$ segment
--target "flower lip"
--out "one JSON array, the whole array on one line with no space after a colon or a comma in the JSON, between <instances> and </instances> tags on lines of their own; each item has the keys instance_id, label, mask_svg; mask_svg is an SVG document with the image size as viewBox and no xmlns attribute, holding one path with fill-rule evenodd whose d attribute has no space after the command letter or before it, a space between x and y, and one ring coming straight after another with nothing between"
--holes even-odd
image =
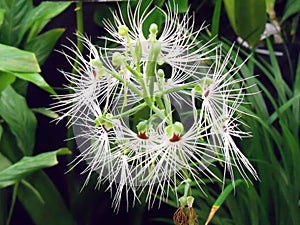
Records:
<instances>
[{"instance_id":1,"label":"flower lip","mask_svg":"<svg viewBox=\"0 0 300 225\"><path fill-rule=\"evenodd\" d=\"M173 136L168 140L171 142L178 142L181 138L179 134L174 133Z\"/></svg>"},{"instance_id":2,"label":"flower lip","mask_svg":"<svg viewBox=\"0 0 300 225\"><path fill-rule=\"evenodd\" d=\"M140 132L137 136L138 138L146 140L150 138L149 137L146 133L147 132Z\"/></svg>"}]
</instances>

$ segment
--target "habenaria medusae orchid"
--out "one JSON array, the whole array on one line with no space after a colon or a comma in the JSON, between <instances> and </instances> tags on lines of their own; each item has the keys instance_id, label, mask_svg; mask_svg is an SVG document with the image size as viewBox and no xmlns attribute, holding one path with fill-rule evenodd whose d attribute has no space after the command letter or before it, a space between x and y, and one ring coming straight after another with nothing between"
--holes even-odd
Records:
<instances>
[{"instance_id":1,"label":"habenaria medusae orchid","mask_svg":"<svg viewBox=\"0 0 300 225\"><path fill-rule=\"evenodd\" d=\"M179 16L176 8L166 5L166 10L160 9L165 18L165 24L161 27L154 23L149 26L149 37L145 36L142 29L153 10L150 4L142 13L141 8L142 1L139 1L134 11L128 3L127 12L131 24L126 24L121 11L113 12L114 22L105 20L105 28L113 37L104 39L118 44L121 48L97 47L86 37L80 37L88 53L84 55L75 48L67 47L76 57L63 53L71 64L76 63L75 73L62 72L70 83L71 94L59 95L61 100L55 107L61 114L60 120L68 116L74 128L75 137L81 152L74 163L85 161L88 165L84 173L88 174L87 183L92 172L98 172L98 186L109 183L107 188L114 193L113 206L118 210L123 194L127 201L133 204L140 201L141 194L147 190L146 200L151 207L156 199L168 199L169 193L173 192L177 197L177 187L183 185L189 190L193 188L201 189L202 179L206 178L225 182L225 177L218 177L211 168L217 165L224 165L224 175L228 170L234 183L234 166L246 180L250 172L256 180L257 175L251 164L238 148L233 137L243 137L246 133L237 128L239 119L235 114L243 112L239 107L247 90L244 86L246 79L236 78L236 74L242 65L234 66L229 67L233 46L224 58L220 53L222 48L218 46L212 47L212 41L206 44L199 41L201 28L195 29L193 17L186 14ZM191 191L185 191L180 201L181 206L192 206L192 196L186 196Z\"/></svg>"}]
</instances>

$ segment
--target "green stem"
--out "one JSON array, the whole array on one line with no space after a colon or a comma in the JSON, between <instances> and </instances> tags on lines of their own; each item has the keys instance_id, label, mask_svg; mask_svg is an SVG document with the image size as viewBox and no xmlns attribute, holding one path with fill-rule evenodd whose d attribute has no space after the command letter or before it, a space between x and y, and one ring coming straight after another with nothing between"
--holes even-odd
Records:
<instances>
[{"instance_id":1,"label":"green stem","mask_svg":"<svg viewBox=\"0 0 300 225\"><path fill-rule=\"evenodd\" d=\"M177 91L183 90L188 88L192 88L195 87L195 84L185 84L187 85L182 85L170 88L166 90L162 90L162 91L156 93L155 96L155 97L159 97L165 95L165 94L169 94L175 92L179 92Z\"/></svg>"},{"instance_id":2,"label":"green stem","mask_svg":"<svg viewBox=\"0 0 300 225\"><path fill-rule=\"evenodd\" d=\"M140 83L143 89L143 93L142 96L145 101L149 106L151 109L151 105L153 105L153 101L150 94L146 84L142 76L142 74L133 69L130 65L126 63L125 65L127 69L131 72Z\"/></svg>"},{"instance_id":3,"label":"green stem","mask_svg":"<svg viewBox=\"0 0 300 225\"><path fill-rule=\"evenodd\" d=\"M172 122L173 121L172 117L172 113L171 104L170 102L167 94L165 94L160 96L154 95L155 99L158 104L163 104L166 111L166 113L165 113L168 118L168 120ZM162 93L164 91L164 87L165 79L163 78L157 77L159 91ZM161 96L163 96L163 101L162 101ZM160 102L158 102L159 100ZM162 103L160 103L161 101Z\"/></svg>"},{"instance_id":4,"label":"green stem","mask_svg":"<svg viewBox=\"0 0 300 225\"><path fill-rule=\"evenodd\" d=\"M126 82L126 86L132 90L130 91L132 91L136 94L142 97L143 97L143 95L141 91L139 90L134 86L128 82L123 79L123 78L116 74L108 70L106 70L109 74L121 82L125 84Z\"/></svg>"},{"instance_id":5,"label":"green stem","mask_svg":"<svg viewBox=\"0 0 300 225\"><path fill-rule=\"evenodd\" d=\"M125 116L129 116L133 114L138 112L140 110L146 107L148 105L145 102L141 104L140 104L137 106L131 109L126 111L126 112L121 113L112 117L111 119L116 119L121 118Z\"/></svg>"},{"instance_id":6,"label":"green stem","mask_svg":"<svg viewBox=\"0 0 300 225\"><path fill-rule=\"evenodd\" d=\"M83 34L84 32L83 15L82 8L83 10L83 5L81 1L77 1L79 2L76 2L76 17L77 29L76 33L79 34ZM83 48L83 44L79 37L77 37L77 46L79 51L82 52Z\"/></svg>"},{"instance_id":7,"label":"green stem","mask_svg":"<svg viewBox=\"0 0 300 225\"><path fill-rule=\"evenodd\" d=\"M190 179L186 180L185 184L184 193L184 197L187 197L189 193L191 185L190 187L190 180L188 180Z\"/></svg>"},{"instance_id":8,"label":"green stem","mask_svg":"<svg viewBox=\"0 0 300 225\"><path fill-rule=\"evenodd\" d=\"M160 109L165 109L165 106L161 98L160 97L156 97L158 98L155 98L155 100L157 104Z\"/></svg>"},{"instance_id":9,"label":"green stem","mask_svg":"<svg viewBox=\"0 0 300 225\"><path fill-rule=\"evenodd\" d=\"M14 185L13 190L12 200L8 216L6 223L6 225L9 225L11 220L14 209L15 204L18 190L19 184L18 182Z\"/></svg>"},{"instance_id":10,"label":"green stem","mask_svg":"<svg viewBox=\"0 0 300 225\"><path fill-rule=\"evenodd\" d=\"M160 50L160 46L159 42L152 42L151 44L150 51L146 67L146 75L145 73L146 80L146 84L149 84L149 93L152 99L154 96L154 84L156 75L157 61L159 56Z\"/></svg>"},{"instance_id":11,"label":"green stem","mask_svg":"<svg viewBox=\"0 0 300 225\"><path fill-rule=\"evenodd\" d=\"M125 63L125 65L126 69L127 69L133 74L135 78L139 80L140 79L142 78L142 74L135 70L127 63Z\"/></svg>"}]
</instances>

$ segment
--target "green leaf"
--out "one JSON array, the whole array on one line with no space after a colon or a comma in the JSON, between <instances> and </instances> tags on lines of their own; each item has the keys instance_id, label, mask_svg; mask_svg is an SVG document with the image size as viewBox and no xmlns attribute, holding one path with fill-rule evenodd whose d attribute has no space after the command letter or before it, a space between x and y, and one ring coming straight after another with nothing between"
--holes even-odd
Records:
<instances>
[{"instance_id":1,"label":"green leaf","mask_svg":"<svg viewBox=\"0 0 300 225\"><path fill-rule=\"evenodd\" d=\"M153 0L153 4L159 7L162 7L164 5L165 1L166 0Z\"/></svg>"},{"instance_id":2,"label":"green leaf","mask_svg":"<svg viewBox=\"0 0 300 225\"><path fill-rule=\"evenodd\" d=\"M271 9L274 10L275 2L277 0L266 0L266 12L269 12Z\"/></svg>"},{"instance_id":3,"label":"green leaf","mask_svg":"<svg viewBox=\"0 0 300 225\"><path fill-rule=\"evenodd\" d=\"M32 111L36 113L39 113L50 118L55 119L59 117L59 115L53 111L49 109L45 108L32 108Z\"/></svg>"},{"instance_id":4,"label":"green leaf","mask_svg":"<svg viewBox=\"0 0 300 225\"><path fill-rule=\"evenodd\" d=\"M285 103L280 106L277 111L276 111L271 115L267 121L268 124L272 124L280 115L281 114L285 112L287 110L294 104L298 102L300 98L300 94L299 94L295 96L290 99Z\"/></svg>"},{"instance_id":5,"label":"green leaf","mask_svg":"<svg viewBox=\"0 0 300 225\"><path fill-rule=\"evenodd\" d=\"M169 0L169 4L171 5L171 8L174 12L176 8L175 7L178 7L178 13L183 13L187 12L187 11L189 7L188 6L188 0ZM175 6L174 5L175 2Z\"/></svg>"},{"instance_id":6,"label":"green leaf","mask_svg":"<svg viewBox=\"0 0 300 225\"><path fill-rule=\"evenodd\" d=\"M13 47L1 44L0 45L0 70L4 71L17 72L39 72L41 71L38 63L34 53L18 49L18 48Z\"/></svg>"},{"instance_id":7,"label":"green leaf","mask_svg":"<svg viewBox=\"0 0 300 225\"><path fill-rule=\"evenodd\" d=\"M226 187L219 196L213 205L208 218L205 224L206 225L211 221L213 217L216 212L220 207L234 188L244 182L245 181L240 179L235 181L235 186L231 183L228 185Z\"/></svg>"},{"instance_id":8,"label":"green leaf","mask_svg":"<svg viewBox=\"0 0 300 225\"><path fill-rule=\"evenodd\" d=\"M4 21L5 11L5 10L0 8L0 29Z\"/></svg>"},{"instance_id":9,"label":"green leaf","mask_svg":"<svg viewBox=\"0 0 300 225\"><path fill-rule=\"evenodd\" d=\"M297 68L296 71L295 78L293 92L294 90L294 96L300 95L300 55L299 53L298 58ZM298 128L296 128L297 130L299 129L300 121L300 100L296 102L295 102L293 106L293 111L294 117L297 123Z\"/></svg>"},{"instance_id":10,"label":"green leaf","mask_svg":"<svg viewBox=\"0 0 300 225\"><path fill-rule=\"evenodd\" d=\"M222 5L222 0L217 0L215 5L212 21L212 25L211 32L213 37L219 34L220 17Z\"/></svg>"},{"instance_id":11,"label":"green leaf","mask_svg":"<svg viewBox=\"0 0 300 225\"><path fill-rule=\"evenodd\" d=\"M288 0L285 7L284 12L282 17L281 22L282 23L287 19L294 14L298 13L299 11L300 13L300 1L298 0Z\"/></svg>"},{"instance_id":12,"label":"green leaf","mask_svg":"<svg viewBox=\"0 0 300 225\"><path fill-rule=\"evenodd\" d=\"M19 39L21 27L23 26L24 22L24 18L28 12L29 11L33 8L32 1L30 0L1 0L0 3L0 8L4 9L5 11L5 18L1 27L0 32L0 43L7 44L7 45L18 46L19 44Z\"/></svg>"},{"instance_id":13,"label":"green leaf","mask_svg":"<svg viewBox=\"0 0 300 225\"><path fill-rule=\"evenodd\" d=\"M36 73L14 73L16 72L12 73L12 74L21 79L24 80L28 81L36 85L42 89L46 91L51 94L56 95L56 93L53 89L44 79L40 74Z\"/></svg>"},{"instance_id":14,"label":"green leaf","mask_svg":"<svg viewBox=\"0 0 300 225\"><path fill-rule=\"evenodd\" d=\"M70 213L66 207L64 202L60 194L52 182L43 171L38 171L33 175L29 176L26 180L33 186L40 195L44 201L44 203L41 202L40 198L37 197L36 194L26 187L20 185L18 194L18 198L36 225L75 225L77 224Z\"/></svg>"},{"instance_id":15,"label":"green leaf","mask_svg":"<svg viewBox=\"0 0 300 225\"><path fill-rule=\"evenodd\" d=\"M236 34L246 41L249 45L253 46L259 42L261 35L265 29L266 19L266 5L265 0L246 0L248 1L240 0L224 0L225 7L231 24Z\"/></svg>"},{"instance_id":16,"label":"green leaf","mask_svg":"<svg viewBox=\"0 0 300 225\"><path fill-rule=\"evenodd\" d=\"M226 8L227 15L229 19L231 25L235 30L236 25L235 12L235 0L224 0L225 10Z\"/></svg>"},{"instance_id":17,"label":"green leaf","mask_svg":"<svg viewBox=\"0 0 300 225\"><path fill-rule=\"evenodd\" d=\"M111 8L109 6L103 3L104 4L100 4L96 5L96 8L94 12L93 19L95 23L101 27L104 27L103 20L104 22L104 19L111 21L113 21L113 17L111 11L110 12Z\"/></svg>"},{"instance_id":18,"label":"green leaf","mask_svg":"<svg viewBox=\"0 0 300 225\"><path fill-rule=\"evenodd\" d=\"M35 133L37 122L35 117L32 111L28 107L25 98L17 93L11 86L9 86L0 93L0 114L3 119L8 125L11 131L15 136L19 147L22 151L24 155L31 155L34 146L35 140Z\"/></svg>"},{"instance_id":19,"label":"green leaf","mask_svg":"<svg viewBox=\"0 0 300 225\"><path fill-rule=\"evenodd\" d=\"M6 72L4 72L0 71L0 92L4 90L7 86L13 83L16 79L16 77L10 73Z\"/></svg>"},{"instance_id":20,"label":"green leaf","mask_svg":"<svg viewBox=\"0 0 300 225\"><path fill-rule=\"evenodd\" d=\"M10 166L11 166L11 162L0 152L0 171L2 171Z\"/></svg>"},{"instance_id":21,"label":"green leaf","mask_svg":"<svg viewBox=\"0 0 300 225\"><path fill-rule=\"evenodd\" d=\"M51 167L58 164L57 157L57 155L71 154L69 150L65 148L63 148L56 151L49 152L38 154L40 155L29 157L24 157L19 161L9 167L5 169L0 172L0 188L4 188L8 186L12 185L20 181L30 174L34 172L43 168Z\"/></svg>"},{"instance_id":22,"label":"green leaf","mask_svg":"<svg viewBox=\"0 0 300 225\"><path fill-rule=\"evenodd\" d=\"M0 142L2 137L3 132L3 128L1 124L0 125Z\"/></svg>"},{"instance_id":23,"label":"green leaf","mask_svg":"<svg viewBox=\"0 0 300 225\"><path fill-rule=\"evenodd\" d=\"M34 52L40 65L42 65L45 61L53 49L57 41L63 33L66 30L62 28L56 28L58 29L53 29L38 36L34 38L29 42L25 44L24 49L29 51Z\"/></svg>"},{"instance_id":24,"label":"green leaf","mask_svg":"<svg viewBox=\"0 0 300 225\"><path fill-rule=\"evenodd\" d=\"M222 192L217 199L214 204L214 206L220 207L226 199L229 194L234 190L234 188L238 186L242 183L246 181L240 179L235 181L235 186L232 183L226 186L226 187Z\"/></svg>"},{"instance_id":25,"label":"green leaf","mask_svg":"<svg viewBox=\"0 0 300 225\"><path fill-rule=\"evenodd\" d=\"M24 22L24 26L23 26L19 36L19 41L21 41L25 33L29 31L29 33L27 37L26 42L27 43L33 40L34 38L44 27L52 18L58 15L66 9L71 3L72 2L56 2L44 1L39 5L29 12L24 19L23 24Z\"/></svg>"}]
</instances>

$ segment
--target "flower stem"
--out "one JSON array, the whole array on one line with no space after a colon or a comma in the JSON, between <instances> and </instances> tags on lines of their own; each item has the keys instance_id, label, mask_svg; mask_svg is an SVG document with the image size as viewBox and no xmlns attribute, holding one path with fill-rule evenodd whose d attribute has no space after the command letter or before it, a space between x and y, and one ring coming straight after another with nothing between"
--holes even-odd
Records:
<instances>
[{"instance_id":1,"label":"flower stem","mask_svg":"<svg viewBox=\"0 0 300 225\"><path fill-rule=\"evenodd\" d=\"M126 82L126 86L132 91L136 94L142 97L143 97L143 96L142 92L128 82L123 79L123 78L116 74L108 70L107 71L108 73L115 78L121 82L125 84Z\"/></svg>"},{"instance_id":2,"label":"flower stem","mask_svg":"<svg viewBox=\"0 0 300 225\"><path fill-rule=\"evenodd\" d=\"M76 16L77 30L77 34L83 34L84 32L83 15L82 8L83 6L81 1L77 1L79 2L76 2ZM80 52L81 51L83 50L83 44L78 35L77 38L77 46Z\"/></svg>"},{"instance_id":3,"label":"flower stem","mask_svg":"<svg viewBox=\"0 0 300 225\"><path fill-rule=\"evenodd\" d=\"M9 225L11 220L14 209L15 204L17 196L18 189L19 185L19 182L18 182L14 185L13 190L11 205L9 211L8 217L6 223L6 225Z\"/></svg>"},{"instance_id":4,"label":"flower stem","mask_svg":"<svg viewBox=\"0 0 300 225\"><path fill-rule=\"evenodd\" d=\"M133 108L131 108L131 109L119 114L112 117L111 119L116 119L121 118L125 116L129 116L133 114L139 112L137 111L141 110L147 106L147 105L144 101L144 103L138 105Z\"/></svg>"}]
</instances>

